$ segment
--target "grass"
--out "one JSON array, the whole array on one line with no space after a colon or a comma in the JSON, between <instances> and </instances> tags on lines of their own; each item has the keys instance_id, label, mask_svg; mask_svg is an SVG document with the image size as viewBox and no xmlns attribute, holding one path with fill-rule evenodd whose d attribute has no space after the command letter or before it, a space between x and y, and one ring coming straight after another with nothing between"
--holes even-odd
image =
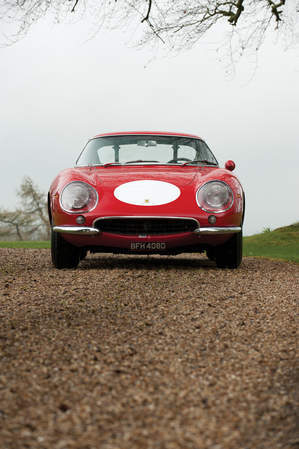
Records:
<instances>
[{"instance_id":1,"label":"grass","mask_svg":"<svg viewBox=\"0 0 299 449\"><path fill-rule=\"evenodd\" d=\"M271 231L271 228L265 228L261 234L245 237L243 239L243 256L269 258L299 263L299 222L289 226L276 229ZM29 241L1 242L0 240L0 247L17 248L50 248L50 241Z\"/></svg>"},{"instance_id":2,"label":"grass","mask_svg":"<svg viewBox=\"0 0 299 449\"><path fill-rule=\"evenodd\" d=\"M39 249L50 248L51 244L50 245L50 241L10 241L12 242L4 241L0 241L0 248L28 248Z\"/></svg>"},{"instance_id":3,"label":"grass","mask_svg":"<svg viewBox=\"0 0 299 449\"><path fill-rule=\"evenodd\" d=\"M265 228L261 234L245 237L243 240L243 255L246 256L268 258L270 258L299 263L299 222L289 226L276 229L271 231L270 228Z\"/></svg>"}]
</instances>

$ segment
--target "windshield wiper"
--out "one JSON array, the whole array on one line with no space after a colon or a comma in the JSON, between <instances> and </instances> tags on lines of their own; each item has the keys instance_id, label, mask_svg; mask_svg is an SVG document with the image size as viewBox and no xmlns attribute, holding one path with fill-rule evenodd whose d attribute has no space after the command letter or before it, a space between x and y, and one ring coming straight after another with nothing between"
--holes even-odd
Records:
<instances>
[{"instance_id":1,"label":"windshield wiper","mask_svg":"<svg viewBox=\"0 0 299 449\"><path fill-rule=\"evenodd\" d=\"M136 163L159 163L159 161L153 160L132 160L134 161L129 161L125 162L125 164Z\"/></svg>"},{"instance_id":2,"label":"windshield wiper","mask_svg":"<svg viewBox=\"0 0 299 449\"><path fill-rule=\"evenodd\" d=\"M205 159L202 159L198 160L194 160L185 162L180 165L183 166L190 164L197 163L199 162L200 163L212 165L217 166L218 164L214 162L209 161Z\"/></svg>"},{"instance_id":3,"label":"windshield wiper","mask_svg":"<svg viewBox=\"0 0 299 449\"><path fill-rule=\"evenodd\" d=\"M118 162L106 162L108 163L104 163L103 166L104 167L115 165L122 165L122 163Z\"/></svg>"}]
</instances>

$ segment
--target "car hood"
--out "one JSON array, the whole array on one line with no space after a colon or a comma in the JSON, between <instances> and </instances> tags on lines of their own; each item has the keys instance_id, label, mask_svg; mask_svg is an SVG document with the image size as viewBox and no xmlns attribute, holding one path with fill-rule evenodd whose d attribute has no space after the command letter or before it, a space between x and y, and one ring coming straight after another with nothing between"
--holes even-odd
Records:
<instances>
[{"instance_id":1,"label":"car hood","mask_svg":"<svg viewBox=\"0 0 299 449\"><path fill-rule=\"evenodd\" d=\"M214 171L217 171L217 177L231 177L232 173L218 167L200 167L180 166L176 167L172 166L149 166L138 167L134 166L126 167L113 165L106 167L94 167L90 168L82 167L76 167L63 170L55 179L52 184L50 189L54 192L62 188L71 181L80 180L89 184L96 188L103 186L114 189L122 185L134 182L149 181L158 181L174 185L179 188L183 188L194 183L200 184L210 179L215 177Z\"/></svg>"},{"instance_id":2,"label":"car hood","mask_svg":"<svg viewBox=\"0 0 299 449\"><path fill-rule=\"evenodd\" d=\"M155 166L145 167L123 167L109 166L109 167L97 170L97 177L102 184L111 187L117 187L123 184L134 181L150 180L155 181L163 181L174 185L180 187L188 185L192 183L196 177L200 169L197 167L164 167Z\"/></svg>"},{"instance_id":3,"label":"car hood","mask_svg":"<svg viewBox=\"0 0 299 449\"><path fill-rule=\"evenodd\" d=\"M58 175L53 182L50 188L50 194L53 198L61 193L66 184L75 181L82 181L94 187L99 192L101 203L101 208L106 208L112 216L116 204L112 201L113 197L121 203L133 206L143 207L158 206L170 204L177 200L184 204L188 203L193 204L190 200L190 191L194 194L199 187L206 182L215 179L219 179L228 183L232 188L237 187L240 191L240 195L242 194L240 185L236 176L229 171L223 168L207 166L202 167L178 166L134 166L126 167L113 165L105 167L77 167L65 170Z\"/></svg>"}]
</instances>

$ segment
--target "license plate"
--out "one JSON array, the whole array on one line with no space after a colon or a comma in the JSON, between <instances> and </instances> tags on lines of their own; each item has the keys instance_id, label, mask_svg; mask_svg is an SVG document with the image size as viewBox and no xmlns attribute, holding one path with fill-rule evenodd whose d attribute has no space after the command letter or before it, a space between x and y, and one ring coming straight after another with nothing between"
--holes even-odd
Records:
<instances>
[{"instance_id":1,"label":"license plate","mask_svg":"<svg viewBox=\"0 0 299 449\"><path fill-rule=\"evenodd\" d=\"M166 243L164 242L132 242L130 248L133 251L145 251L162 250L166 250Z\"/></svg>"}]
</instances>

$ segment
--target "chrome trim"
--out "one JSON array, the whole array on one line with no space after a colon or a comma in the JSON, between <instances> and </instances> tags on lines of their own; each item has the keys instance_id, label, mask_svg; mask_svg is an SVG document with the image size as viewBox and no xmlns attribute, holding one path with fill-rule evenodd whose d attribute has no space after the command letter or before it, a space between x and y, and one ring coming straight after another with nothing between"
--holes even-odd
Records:
<instances>
[{"instance_id":1,"label":"chrome trim","mask_svg":"<svg viewBox=\"0 0 299 449\"><path fill-rule=\"evenodd\" d=\"M97 235L101 233L98 229L91 227L68 226L54 226L53 229L54 232L66 234L81 235L89 235L87 236L93 235Z\"/></svg>"},{"instance_id":2,"label":"chrome trim","mask_svg":"<svg viewBox=\"0 0 299 449\"><path fill-rule=\"evenodd\" d=\"M179 163L159 162L145 162L147 161L142 162L128 163L129 162L118 163L112 162L103 163L91 164L83 165L75 164L74 167L85 168L104 167L102 168L111 167L121 167L133 165L153 165L158 166L156 165L163 166L169 166L173 167L174 166L179 167L184 166L198 167L202 167L203 165L199 163L190 164L192 163L190 163L183 165ZM204 167L214 167L219 168L219 163L215 164L204 163Z\"/></svg>"},{"instance_id":3,"label":"chrome trim","mask_svg":"<svg viewBox=\"0 0 299 449\"><path fill-rule=\"evenodd\" d=\"M78 235L97 235L101 233L101 231L94 227L65 226L54 226L53 231L58 233ZM202 228L198 228L193 231L194 234L199 236L204 235L227 234L231 234L236 233L243 231L241 227L204 227ZM116 218L162 218L160 217L138 217L135 216L131 217L106 217L98 218L94 223L99 220L107 218L113 219L112 218L118 219ZM178 217L161 217L166 218L178 219ZM196 219L188 218L194 221L198 223Z\"/></svg>"},{"instance_id":4,"label":"chrome trim","mask_svg":"<svg viewBox=\"0 0 299 449\"><path fill-rule=\"evenodd\" d=\"M96 218L91 226L95 227L95 223L100 220L111 219L160 219L165 219L184 220L191 220L195 222L198 227L200 226L199 221L195 219L190 217L184 217L186 216L181 217L165 216L151 216L153 215L147 216L140 216L135 215L131 216L112 216L100 217Z\"/></svg>"},{"instance_id":5,"label":"chrome trim","mask_svg":"<svg viewBox=\"0 0 299 449\"><path fill-rule=\"evenodd\" d=\"M234 193L232 189L228 183L224 181L218 179L215 179L208 181L203 184L197 189L196 194L196 200L198 207L202 210L211 214L216 214L224 212L230 209L233 205L235 200L234 197ZM212 183L215 182L219 182L228 186L232 194L232 202L230 206L225 209L223 209L215 210L202 207L199 203L198 198L198 192L207 184Z\"/></svg>"},{"instance_id":6,"label":"chrome trim","mask_svg":"<svg viewBox=\"0 0 299 449\"><path fill-rule=\"evenodd\" d=\"M237 233L242 231L242 227L202 227L204 228L199 228L194 230L194 234L199 236L204 235L212 235L219 234L217 235L226 234L230 234Z\"/></svg>"},{"instance_id":7,"label":"chrome trim","mask_svg":"<svg viewBox=\"0 0 299 449\"><path fill-rule=\"evenodd\" d=\"M72 181L71 181L64 186L61 192L59 199L60 206L65 212L73 214L82 214L90 212L95 209L98 204L99 198L98 192L97 191L94 187L87 183L83 181L79 180L74 180ZM95 191L96 195L96 204L91 209L85 210L79 209L73 210L69 210L65 208L62 204L62 199L63 193L67 186L74 183L79 183L84 184L91 188Z\"/></svg>"}]
</instances>

